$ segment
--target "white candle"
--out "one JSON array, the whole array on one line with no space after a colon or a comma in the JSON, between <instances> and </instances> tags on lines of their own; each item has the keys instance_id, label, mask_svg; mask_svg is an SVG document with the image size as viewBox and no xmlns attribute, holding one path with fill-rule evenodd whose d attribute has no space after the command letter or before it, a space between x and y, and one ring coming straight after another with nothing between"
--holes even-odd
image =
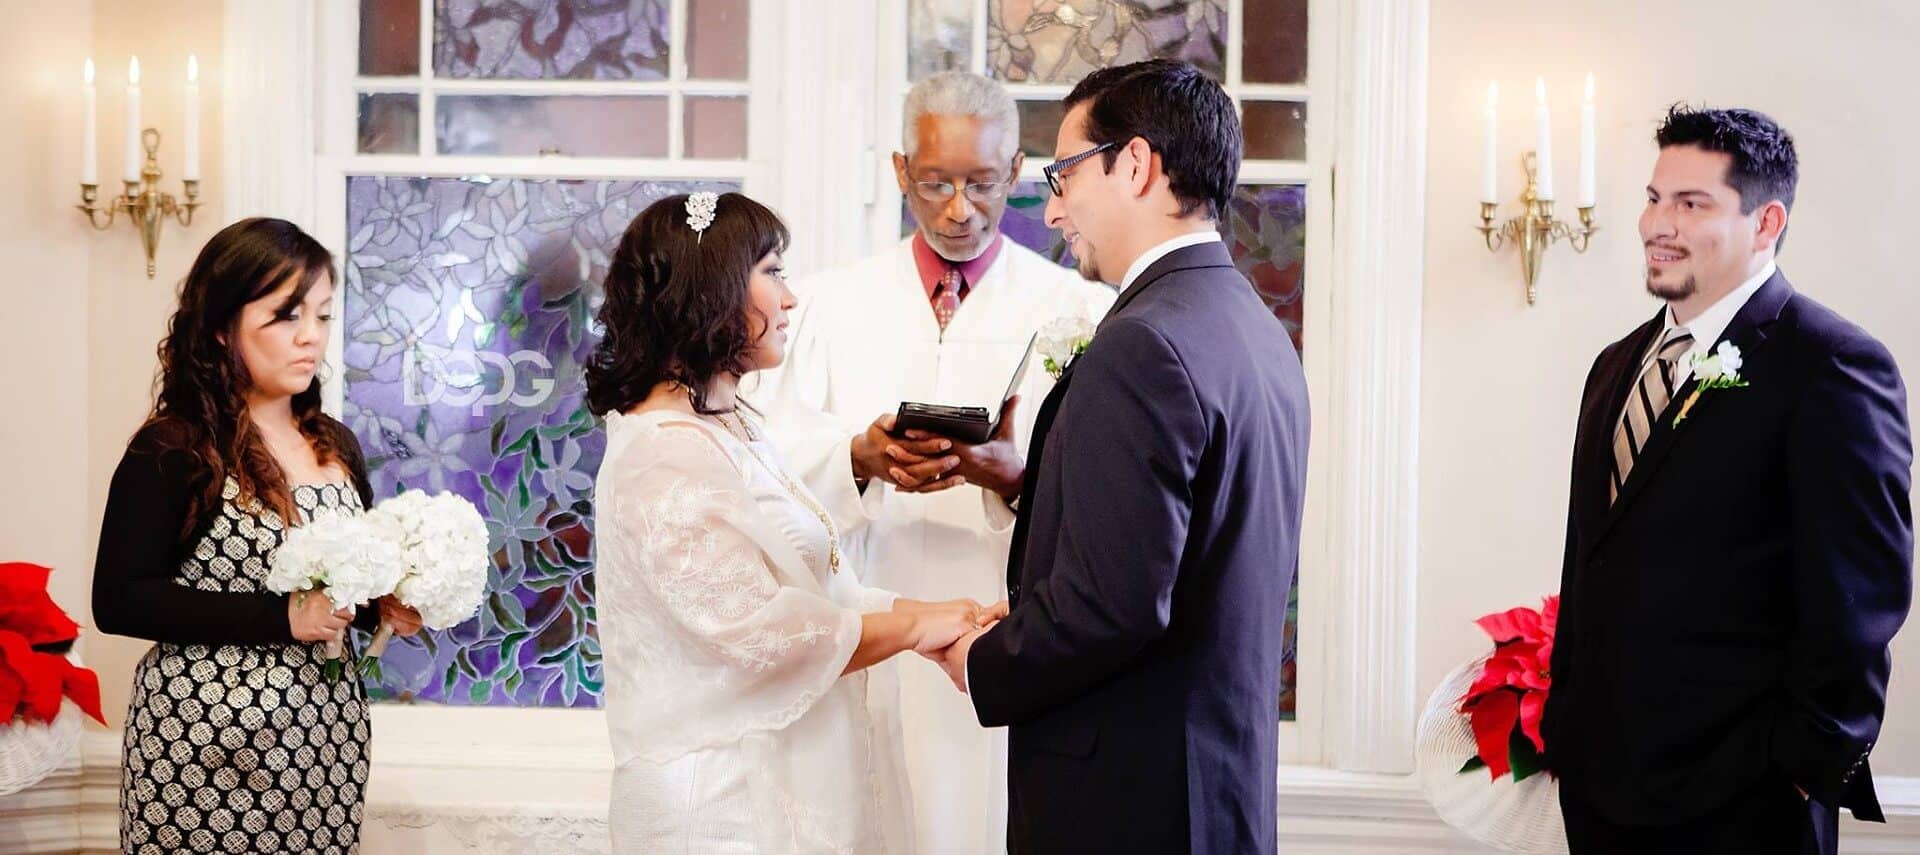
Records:
<instances>
[{"instance_id":1,"label":"white candle","mask_svg":"<svg viewBox=\"0 0 1920 855\"><path fill-rule=\"evenodd\" d=\"M1551 125L1543 78L1537 78L1536 85L1537 100L1535 113L1537 137L1536 143L1537 197L1543 200L1551 200L1555 198L1551 146Z\"/></svg>"},{"instance_id":2,"label":"white candle","mask_svg":"<svg viewBox=\"0 0 1920 855\"><path fill-rule=\"evenodd\" d=\"M197 57L190 54L185 95L185 112L183 181L196 181L200 179L199 123L199 97Z\"/></svg>"},{"instance_id":3,"label":"white candle","mask_svg":"<svg viewBox=\"0 0 1920 855\"><path fill-rule=\"evenodd\" d=\"M129 64L127 96L126 146L123 173L123 179L128 182L140 182L144 159L142 155L139 68L137 57L132 57Z\"/></svg>"},{"instance_id":4,"label":"white candle","mask_svg":"<svg viewBox=\"0 0 1920 855\"><path fill-rule=\"evenodd\" d=\"M90 58L85 61L83 92L83 147L81 171L81 184L97 185L97 135L95 69L94 62Z\"/></svg>"},{"instance_id":5,"label":"white candle","mask_svg":"<svg viewBox=\"0 0 1920 855\"><path fill-rule=\"evenodd\" d=\"M1497 203L1497 83L1490 80L1483 115L1483 125L1484 147L1481 201L1488 203Z\"/></svg>"},{"instance_id":6,"label":"white candle","mask_svg":"<svg viewBox=\"0 0 1920 855\"><path fill-rule=\"evenodd\" d=\"M1581 157L1578 193L1576 203L1578 207L1594 207L1596 198L1596 145L1595 140L1596 126L1595 85L1593 76L1590 71L1586 78L1585 92L1581 115Z\"/></svg>"}]
</instances>

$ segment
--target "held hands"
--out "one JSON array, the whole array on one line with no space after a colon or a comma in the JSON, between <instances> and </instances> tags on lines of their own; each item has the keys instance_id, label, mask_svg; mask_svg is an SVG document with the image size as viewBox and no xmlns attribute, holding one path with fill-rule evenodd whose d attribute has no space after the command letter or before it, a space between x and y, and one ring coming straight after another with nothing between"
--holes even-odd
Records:
<instances>
[{"instance_id":1,"label":"held hands","mask_svg":"<svg viewBox=\"0 0 1920 855\"><path fill-rule=\"evenodd\" d=\"M1008 601L1003 600L982 610L977 620L978 625L957 638L951 645L937 653L924 655L944 670L956 689L963 693L968 693L967 676L967 658L974 641L1008 615L1010 609Z\"/></svg>"},{"instance_id":2,"label":"held hands","mask_svg":"<svg viewBox=\"0 0 1920 855\"><path fill-rule=\"evenodd\" d=\"M291 632L295 639L302 642L323 642L338 636L353 620L353 610L349 608L334 610L323 588L317 590L295 592L289 595L288 615Z\"/></svg>"},{"instance_id":3,"label":"held hands","mask_svg":"<svg viewBox=\"0 0 1920 855\"><path fill-rule=\"evenodd\" d=\"M914 621L910 635L911 649L929 658L935 658L963 635L981 626L987 611L976 601L965 598L941 602L927 602L901 599L896 602L895 611L905 611Z\"/></svg>"}]
</instances>

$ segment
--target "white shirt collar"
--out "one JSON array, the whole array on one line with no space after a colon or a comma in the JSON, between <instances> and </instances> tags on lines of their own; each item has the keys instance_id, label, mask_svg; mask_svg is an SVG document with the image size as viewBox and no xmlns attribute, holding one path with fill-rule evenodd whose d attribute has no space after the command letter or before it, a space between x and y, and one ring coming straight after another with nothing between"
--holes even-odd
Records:
<instances>
[{"instance_id":1,"label":"white shirt collar","mask_svg":"<svg viewBox=\"0 0 1920 855\"><path fill-rule=\"evenodd\" d=\"M1120 288L1123 292L1154 263L1176 250L1191 246L1220 241L1220 236L1216 231L1208 230L1187 233L1174 237L1155 246L1142 253L1129 268L1120 284Z\"/></svg>"},{"instance_id":2,"label":"white shirt collar","mask_svg":"<svg viewBox=\"0 0 1920 855\"><path fill-rule=\"evenodd\" d=\"M1709 350L1715 345L1733 319L1763 284L1777 272L1777 263L1770 260L1761 271L1705 310L1685 326L1694 339L1698 349ZM1678 327L1670 305L1664 315L1664 329L1670 331Z\"/></svg>"}]
</instances>

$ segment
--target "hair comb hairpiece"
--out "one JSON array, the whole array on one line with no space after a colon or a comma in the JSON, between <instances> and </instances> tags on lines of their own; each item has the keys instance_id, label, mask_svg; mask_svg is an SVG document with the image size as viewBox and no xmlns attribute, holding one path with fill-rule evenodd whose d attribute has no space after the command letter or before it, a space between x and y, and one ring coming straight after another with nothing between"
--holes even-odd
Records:
<instances>
[{"instance_id":1,"label":"hair comb hairpiece","mask_svg":"<svg viewBox=\"0 0 1920 855\"><path fill-rule=\"evenodd\" d=\"M705 230L713 224L716 212L718 196L716 193L703 191L690 194L686 204L688 224L699 236L697 240L703 240Z\"/></svg>"}]
</instances>

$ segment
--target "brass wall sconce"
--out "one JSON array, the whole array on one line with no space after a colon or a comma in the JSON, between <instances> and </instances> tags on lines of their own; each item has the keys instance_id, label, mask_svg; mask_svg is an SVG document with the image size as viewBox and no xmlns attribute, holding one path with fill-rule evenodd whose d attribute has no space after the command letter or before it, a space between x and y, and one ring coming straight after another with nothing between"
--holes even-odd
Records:
<instances>
[{"instance_id":1,"label":"brass wall sconce","mask_svg":"<svg viewBox=\"0 0 1920 855\"><path fill-rule=\"evenodd\" d=\"M146 275L150 280L156 276L156 252L163 223L168 218L174 218L182 227L191 225L194 212L198 207L199 181L184 180L184 204L159 189L162 174L157 162L160 135L156 129L146 128L141 136L145 159L140 181L124 181L126 192L98 206L98 184L81 184L81 203L76 206L96 229L104 231L111 228L118 214L124 212L139 233L146 259Z\"/></svg>"},{"instance_id":2,"label":"brass wall sconce","mask_svg":"<svg viewBox=\"0 0 1920 855\"><path fill-rule=\"evenodd\" d=\"M137 57L129 59L125 103L127 120L122 175L125 191L102 204L99 200L97 102L93 59L86 59L82 92L83 119L80 210L96 230L109 230L120 213L125 213L139 234L146 258L146 275L150 280L156 276L156 253L164 220L171 217L184 227L191 225L198 203L200 171L198 57L190 55L186 68L183 162L184 203L158 189L162 175L157 158L161 137L158 131L141 123L140 67Z\"/></svg>"},{"instance_id":3,"label":"brass wall sconce","mask_svg":"<svg viewBox=\"0 0 1920 855\"><path fill-rule=\"evenodd\" d=\"M1476 228L1482 232L1488 250L1497 252L1509 243L1517 245L1520 252L1528 306L1534 305L1537 298L1537 281L1546 250L1553 242L1564 239L1578 253L1586 253L1593 234L1600 229L1594 223L1594 208L1591 204L1577 208L1580 224L1576 226L1553 217L1553 200L1539 197L1536 155L1530 151L1522 159L1528 181L1521 198L1524 213L1496 225L1497 202L1480 202L1480 225Z\"/></svg>"}]
</instances>

